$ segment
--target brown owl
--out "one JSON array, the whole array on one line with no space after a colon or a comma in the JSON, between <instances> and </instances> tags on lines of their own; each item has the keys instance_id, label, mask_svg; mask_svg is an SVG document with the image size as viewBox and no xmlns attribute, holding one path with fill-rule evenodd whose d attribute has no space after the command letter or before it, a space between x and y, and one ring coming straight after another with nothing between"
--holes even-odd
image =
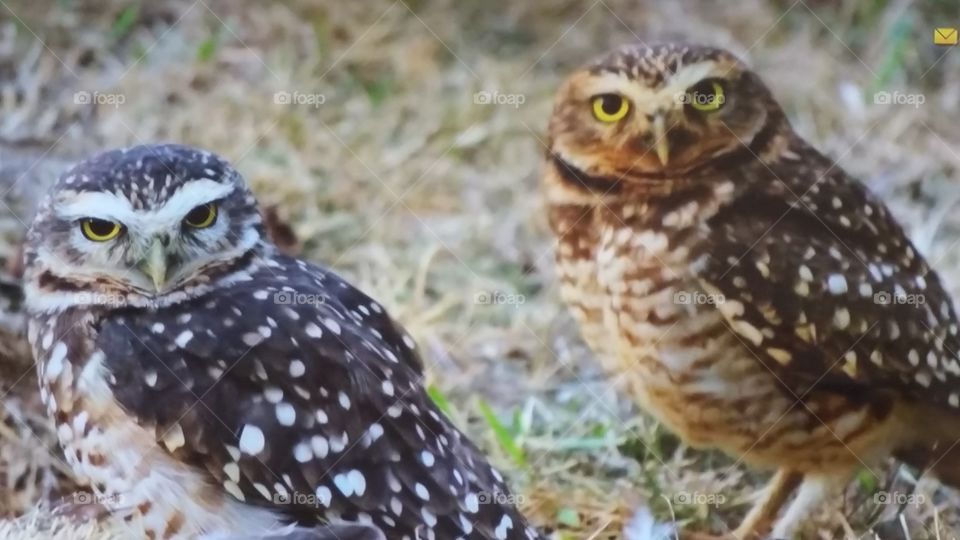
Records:
<instances>
[{"instance_id":1,"label":"brown owl","mask_svg":"<svg viewBox=\"0 0 960 540\"><path fill-rule=\"evenodd\" d=\"M776 538L791 538L817 503L846 484L856 470L893 455L933 471L946 482L960 482L960 377L958 324L952 304L942 285L881 201L795 133L779 104L758 76L730 53L716 48L678 44L622 47L571 75L559 90L549 128L549 146L543 184L556 237L561 294L582 327L583 335L606 369L623 380L635 401L692 447L717 448L753 466L777 470L762 498L728 537L749 538L771 532ZM780 512L798 486L794 502Z\"/></svg>"}]
</instances>

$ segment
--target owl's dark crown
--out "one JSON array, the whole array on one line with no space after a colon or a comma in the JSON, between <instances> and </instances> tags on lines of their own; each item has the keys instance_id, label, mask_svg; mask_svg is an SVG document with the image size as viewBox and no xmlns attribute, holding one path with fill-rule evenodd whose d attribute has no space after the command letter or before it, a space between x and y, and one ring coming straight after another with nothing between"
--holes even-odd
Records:
<instances>
[{"instance_id":1,"label":"owl's dark crown","mask_svg":"<svg viewBox=\"0 0 960 540\"><path fill-rule=\"evenodd\" d=\"M59 179L54 189L67 189L79 192L109 192L126 198L135 210L146 210L159 208L185 185L195 180L206 179L226 184L242 184L242 178L230 164L216 154L200 149L178 144L153 144L110 150L95 155L77 164Z\"/></svg>"},{"instance_id":2,"label":"owl's dark crown","mask_svg":"<svg viewBox=\"0 0 960 540\"><path fill-rule=\"evenodd\" d=\"M685 66L707 62L711 62L728 66L733 70L747 70L746 66L733 54L723 49L709 46L678 43L657 43L653 44L635 44L625 45L606 53L587 66L588 70L595 74L606 72L626 75L632 79L639 80L652 87L659 86Z\"/></svg>"}]
</instances>

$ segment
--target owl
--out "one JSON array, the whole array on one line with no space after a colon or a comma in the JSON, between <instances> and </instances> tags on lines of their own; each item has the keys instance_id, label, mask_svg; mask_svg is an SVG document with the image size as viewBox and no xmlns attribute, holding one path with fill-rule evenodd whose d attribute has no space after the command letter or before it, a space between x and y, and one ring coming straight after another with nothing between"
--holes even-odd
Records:
<instances>
[{"instance_id":1,"label":"owl","mask_svg":"<svg viewBox=\"0 0 960 540\"><path fill-rule=\"evenodd\" d=\"M213 153L178 145L148 145L101 153L76 165L59 179L42 203L29 231L25 251L25 297L29 314L28 337L37 360L41 398L53 420L67 463L112 515L129 526L133 536L151 538L531 539L542 538L517 510L501 475L433 403L423 387L423 367L413 340L378 303L326 268L280 254L266 238L257 202L236 170Z\"/></svg>"},{"instance_id":2,"label":"owl","mask_svg":"<svg viewBox=\"0 0 960 540\"><path fill-rule=\"evenodd\" d=\"M793 537L818 502L841 489L858 469L895 456L933 472L947 483L960 484L960 341L955 310L940 281L880 200L794 132L783 110L758 75L727 51L704 46L671 43L622 47L572 74L559 88L550 122L543 186L556 246L560 292L602 366L638 404L690 446L718 449L751 466L776 471L760 500L733 531L725 531L724 538Z\"/></svg>"}]
</instances>

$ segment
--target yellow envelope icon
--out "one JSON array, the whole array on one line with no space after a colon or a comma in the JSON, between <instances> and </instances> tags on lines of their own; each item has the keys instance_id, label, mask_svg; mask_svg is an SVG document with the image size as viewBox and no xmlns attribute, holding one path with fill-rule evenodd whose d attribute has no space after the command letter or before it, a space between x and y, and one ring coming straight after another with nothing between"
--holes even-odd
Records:
<instances>
[{"instance_id":1,"label":"yellow envelope icon","mask_svg":"<svg viewBox=\"0 0 960 540\"><path fill-rule=\"evenodd\" d=\"M957 28L945 27L934 29L934 45L958 45L958 35L960 35Z\"/></svg>"}]
</instances>

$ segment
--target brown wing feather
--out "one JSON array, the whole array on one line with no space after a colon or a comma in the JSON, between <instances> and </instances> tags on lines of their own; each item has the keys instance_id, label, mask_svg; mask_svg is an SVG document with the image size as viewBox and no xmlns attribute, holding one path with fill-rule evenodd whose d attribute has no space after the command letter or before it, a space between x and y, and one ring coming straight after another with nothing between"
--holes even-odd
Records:
<instances>
[{"instance_id":1,"label":"brown wing feather","mask_svg":"<svg viewBox=\"0 0 960 540\"><path fill-rule=\"evenodd\" d=\"M703 287L725 298L719 306L734 331L768 367L801 392L812 386L835 386L846 392L885 388L957 406L960 369L956 354L960 349L956 316L951 302L938 279L885 208L864 187L812 152L796 161L816 165L802 168L789 161L782 168L764 169L759 173L778 177L755 183L767 187L752 190L709 221L708 252L696 267Z\"/></svg>"}]
</instances>

